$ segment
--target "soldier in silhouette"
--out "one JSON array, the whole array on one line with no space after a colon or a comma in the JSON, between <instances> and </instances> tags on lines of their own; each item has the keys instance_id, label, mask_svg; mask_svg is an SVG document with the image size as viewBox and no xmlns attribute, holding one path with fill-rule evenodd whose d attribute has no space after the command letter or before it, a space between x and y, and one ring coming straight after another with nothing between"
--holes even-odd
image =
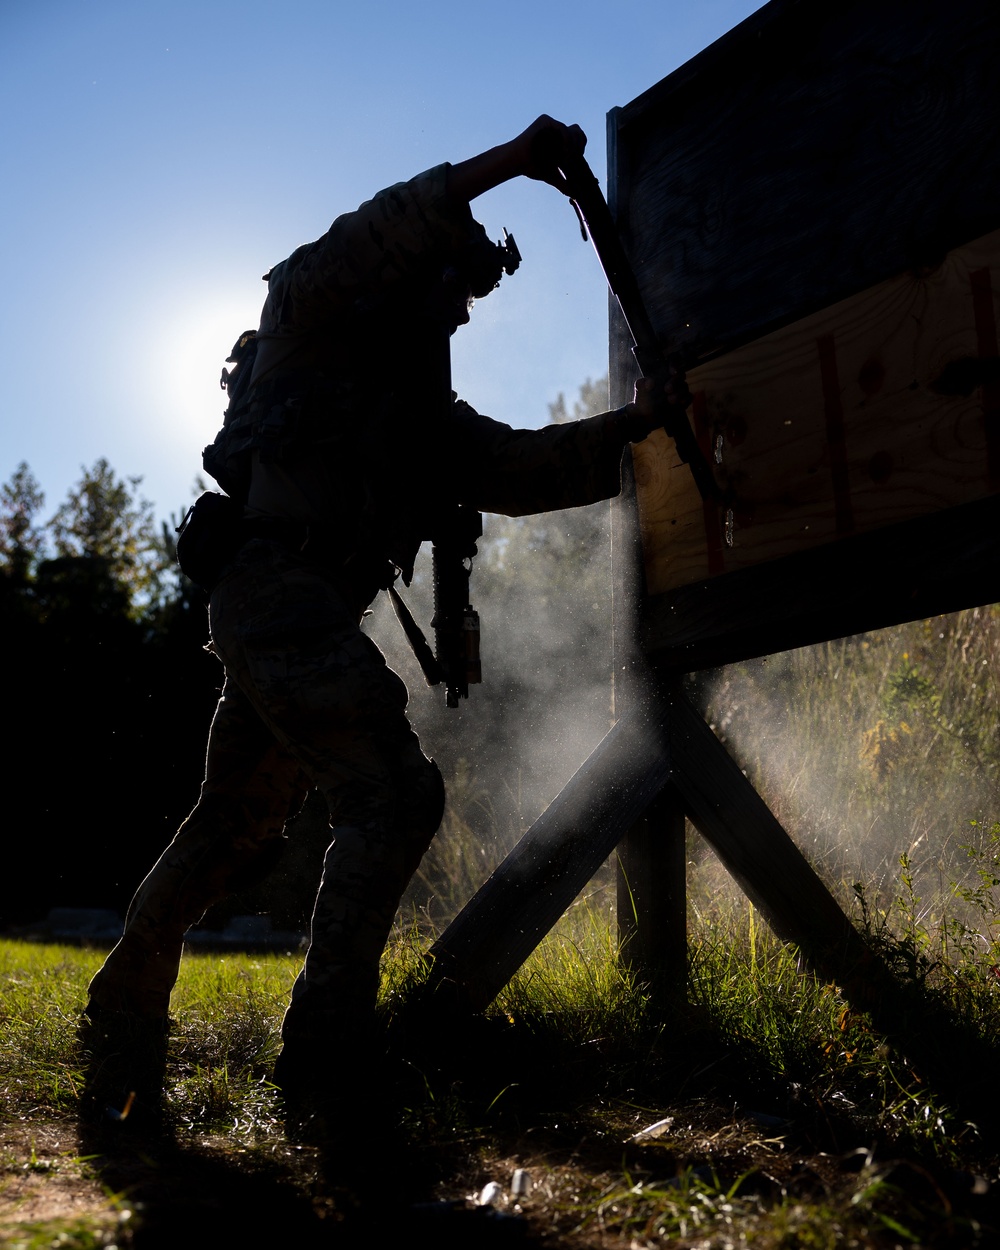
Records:
<instances>
[{"instance_id":1,"label":"soldier in silhouette","mask_svg":"<svg viewBox=\"0 0 1000 1250\"><path fill-rule=\"evenodd\" d=\"M136 893L122 938L92 982L83 1032L92 1058L91 1103L122 1105L130 1090L140 1091L133 1107L156 1107L171 990L176 980L184 933L273 847L311 787L321 789L330 807L331 839L317 893L308 952L285 1015L276 1078L290 1106L324 1123L362 1092L375 1048L374 1014L379 962L400 898L441 820L445 792L438 767L424 755L406 716L407 690L358 623L369 602L398 575L408 582L420 543L443 532L457 505L515 515L588 504L619 492L622 449L664 423L665 407L679 399L674 387L640 384L633 402L614 412L538 430L518 430L481 415L451 392L449 339L517 260L511 246L493 244L471 214L469 201L510 178L526 175L567 191L559 155L583 152L584 132L543 115L515 139L456 165L444 164L380 193L271 270L259 329L238 342L225 425L204 459L232 502L202 525L196 544L201 580L210 584L211 645L225 666L226 681L209 736L206 776L197 805Z\"/></svg>"}]
</instances>

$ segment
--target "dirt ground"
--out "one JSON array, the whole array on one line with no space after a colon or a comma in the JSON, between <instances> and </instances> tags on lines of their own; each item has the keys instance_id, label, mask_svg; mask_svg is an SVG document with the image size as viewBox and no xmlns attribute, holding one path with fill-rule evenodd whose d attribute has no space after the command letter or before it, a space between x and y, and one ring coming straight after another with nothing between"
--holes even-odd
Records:
<instances>
[{"instance_id":1,"label":"dirt ground","mask_svg":"<svg viewBox=\"0 0 1000 1250\"><path fill-rule=\"evenodd\" d=\"M312 1234L327 1213L316 1207L308 1186L308 1166L295 1158L295 1148L283 1146L252 1161L225 1139L91 1141L81 1135L74 1121L42 1119L7 1124L0 1131L0 1246L78 1244L73 1238L83 1226L94 1231L94 1239L79 1244L142 1248L238 1245L252 1247L319 1244Z\"/></svg>"},{"instance_id":2,"label":"dirt ground","mask_svg":"<svg viewBox=\"0 0 1000 1250\"><path fill-rule=\"evenodd\" d=\"M392 1152L347 1162L356 1182L345 1188L337 1171L341 1164L308 1147L277 1141L245 1149L222 1136L168 1141L83 1142L73 1121L22 1120L0 1129L0 1247L116 1247L129 1250L234 1245L244 1248L399 1246L401 1238L435 1247L539 1246L584 1250L636 1250L665 1242L635 1219L622 1228L622 1205L630 1203L628 1185L666 1184L690 1167L734 1183L734 1193L762 1214L774 1205L818 1203L833 1211L850 1209L854 1194L875 1182L900 1201L935 1211L926 1245L967 1245L961 1229L980 1227L990 1245L988 1228L997 1228L997 1189L991 1178L886 1156L877 1162L866 1148L810 1155L796 1149L770 1117L734 1116L731 1110L699 1104L650 1124L648 1113L623 1111L596 1121L593 1133L561 1135L557 1127L525 1133L506 1151L457 1142L444 1158L418 1159ZM871 1239L853 1240L855 1245L888 1246L902 1243L877 1219ZM527 1171L528 1193L512 1195L511 1178L518 1167ZM493 1206L477 1208L476 1201L491 1181L498 1187ZM692 1245L698 1238L669 1241L669 1245Z\"/></svg>"},{"instance_id":3,"label":"dirt ground","mask_svg":"<svg viewBox=\"0 0 1000 1250\"><path fill-rule=\"evenodd\" d=\"M92 1169L80 1159L78 1136L74 1123L38 1121L4 1126L0 1134L0 1236L9 1240L19 1225L42 1221L70 1220L85 1217L108 1219L109 1223L118 1224L116 1204L110 1202Z\"/></svg>"}]
</instances>

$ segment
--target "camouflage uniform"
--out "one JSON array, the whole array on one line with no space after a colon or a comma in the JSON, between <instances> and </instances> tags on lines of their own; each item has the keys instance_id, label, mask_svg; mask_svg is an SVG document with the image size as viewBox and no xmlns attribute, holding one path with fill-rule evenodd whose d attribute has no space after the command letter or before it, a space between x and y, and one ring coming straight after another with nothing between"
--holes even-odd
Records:
<instances>
[{"instance_id":1,"label":"camouflage uniform","mask_svg":"<svg viewBox=\"0 0 1000 1250\"><path fill-rule=\"evenodd\" d=\"M290 543L266 536L247 541L210 596L212 642L226 669L226 682L209 737L206 775L198 804L135 895L121 940L90 987L95 1008L165 1018L186 928L266 856L311 786L324 791L334 830L315 904L310 947L283 1025L284 1046L357 1048L371 1027L380 956L403 890L440 822L444 802L440 773L423 754L405 716L406 689L357 623L390 561L408 577L417 548L456 502L513 516L589 503L618 493L620 455L631 431L621 412L538 430L516 430L480 415L449 392L446 334L422 334L406 282L426 272L427 257L445 256L477 230L468 205L448 202L444 166L383 193L272 271L259 336L260 399L243 422L253 466L247 502L248 519L279 518L307 537ZM395 336L395 349L382 361L373 325Z\"/></svg>"},{"instance_id":2,"label":"camouflage uniform","mask_svg":"<svg viewBox=\"0 0 1000 1250\"><path fill-rule=\"evenodd\" d=\"M327 798L336 834L326 858L313 924L313 938L285 1033L294 1033L296 1017L310 1034L334 1038L340 1021L357 1031L375 997L379 958L402 891L440 822L444 790L436 767L425 758L405 716L406 690L374 645L358 628L356 614L327 570L296 558L276 542L249 542L210 598L213 642L226 663L227 680L210 732L206 776L197 806L138 891L129 912L125 935L92 985L92 997L104 1007L150 1016L165 1016L186 930L280 839L285 821L298 810L310 785L319 787Z\"/></svg>"}]
</instances>

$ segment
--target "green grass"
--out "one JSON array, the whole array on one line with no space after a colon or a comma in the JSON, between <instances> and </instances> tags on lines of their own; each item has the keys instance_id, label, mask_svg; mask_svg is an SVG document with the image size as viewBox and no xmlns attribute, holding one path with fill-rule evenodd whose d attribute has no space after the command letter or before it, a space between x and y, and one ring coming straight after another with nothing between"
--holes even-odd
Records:
<instances>
[{"instance_id":1,"label":"green grass","mask_svg":"<svg viewBox=\"0 0 1000 1250\"><path fill-rule=\"evenodd\" d=\"M277 1049L281 1016L300 963L296 956L186 955L174 999L169 1094L171 1105L181 1124L202 1130L223 1129L241 1132L274 1120L268 1083ZM74 1113L82 1081L75 1050L75 1032L89 981L102 961L101 953L72 947L5 941L0 942L0 1115L11 1118L44 1111L61 1114Z\"/></svg>"},{"instance_id":2,"label":"green grass","mask_svg":"<svg viewBox=\"0 0 1000 1250\"><path fill-rule=\"evenodd\" d=\"M979 1244L970 1216L931 1187L915 1198L904 1170L996 1168L991 1151L831 987L800 971L793 951L773 938L754 912L713 895L692 918L689 1004L667 1016L618 964L609 912L598 896L575 905L483 1017L451 1018L433 1028L413 992L424 974L423 940L415 930L399 934L384 963L382 1010L389 1033L396 1095L414 1156L432 1158L455 1192L471 1192L505 1159L529 1160L538 1186L523 1206L538 1229L588 1245L603 1237L642 1247L672 1241L771 1247L934 1244L946 1226L967 1245ZM295 956L186 956L176 992L167 1093L179 1134L194 1141L207 1132L250 1167L253 1155L285 1149L270 1079L284 1005L299 964ZM80 1082L74 1049L75 1022L100 955L75 949L3 941L0 945L0 1108L6 1121L71 1116ZM911 965L930 987L940 984L953 1009L967 1007L985 1031L998 1024L986 951L946 923L914 922L902 881L899 907L867 920L885 950L915 942L933 966ZM3 1244L78 1249L128 1243L128 1231L104 1217L28 1222ZM837 1159L861 1150L861 1167L826 1179L821 1194L797 1184L789 1159ZM668 1112L678 1121L662 1141L632 1141L635 1131Z\"/></svg>"},{"instance_id":3,"label":"green grass","mask_svg":"<svg viewBox=\"0 0 1000 1250\"><path fill-rule=\"evenodd\" d=\"M751 1245L760 1250L840 1250L845 1246L924 1244L925 1235L936 1236L926 1210L909 1200L892 1181L891 1169L867 1167L837 1200L805 1202L786 1197L769 1202L746 1185L748 1178L743 1176L727 1186L704 1170L687 1169L666 1181L633 1179L627 1175L605 1187L580 1204L578 1229L621 1238L624 1245L695 1244L721 1247ZM947 1235L956 1238L953 1244L978 1245L981 1231L967 1218L946 1219Z\"/></svg>"},{"instance_id":4,"label":"green grass","mask_svg":"<svg viewBox=\"0 0 1000 1250\"><path fill-rule=\"evenodd\" d=\"M86 985L100 963L99 954L69 948L0 941L0 1114L14 1116L38 1109L66 1112L74 1109L81 1082L74 1061L72 1044L76 1021L85 1000Z\"/></svg>"},{"instance_id":5,"label":"green grass","mask_svg":"<svg viewBox=\"0 0 1000 1250\"><path fill-rule=\"evenodd\" d=\"M186 954L172 1004L174 1023L171 1051L175 1057L169 1094L171 1108L180 1123L191 1130L224 1130L249 1143L277 1133L278 1127L270 1076L279 1047L280 1021L302 959L288 955L261 956Z\"/></svg>"},{"instance_id":6,"label":"green grass","mask_svg":"<svg viewBox=\"0 0 1000 1250\"><path fill-rule=\"evenodd\" d=\"M440 1012L420 996L430 932L468 899L513 836L534 817L517 784L459 763L451 780L448 816L410 894L420 908L384 960L381 1008L389 1051L377 1114L389 1103L401 1117L406 1154L369 1161L384 1190L409 1169L432 1175L425 1195L466 1196L519 1163L529 1165L537 1187L522 1204L536 1230L577 1245L817 1247L997 1244L1000 1209L992 1190L1000 1174L994 1042L1000 1031L1000 609L991 606L812 647L688 679L708 721L904 986L899 1029L887 1039L832 986L802 972L796 952L776 940L696 838L689 843L689 968L686 1003L660 1001L617 964L612 906L599 891L574 907L482 1017ZM285 1143L271 1080L282 1015L299 962L295 957L200 954L185 958L174 1001L166 1093L177 1135L193 1161L176 1196L200 1174L250 1180L239 1201L260 1210L286 1181L330 1219L337 1214L312 1156ZM75 1044L76 1024L99 953L0 941L0 1198L26 1177L39 1185L89 1165L35 1152L36 1126L71 1123L82 1081ZM129 1244L114 1196L135 1180L126 1178L97 1215L6 1222L0 1245L79 1249ZM574 646L565 662L578 671L582 652ZM574 568L559 549L555 572ZM660 1134L639 1133L654 1122L668 1122Z\"/></svg>"}]
</instances>

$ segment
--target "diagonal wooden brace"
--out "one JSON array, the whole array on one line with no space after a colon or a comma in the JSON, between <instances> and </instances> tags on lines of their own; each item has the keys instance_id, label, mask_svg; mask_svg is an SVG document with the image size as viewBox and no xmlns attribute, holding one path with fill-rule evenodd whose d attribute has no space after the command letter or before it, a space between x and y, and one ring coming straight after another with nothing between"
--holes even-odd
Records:
<instances>
[{"instance_id":1,"label":"diagonal wooden brace","mask_svg":"<svg viewBox=\"0 0 1000 1250\"><path fill-rule=\"evenodd\" d=\"M691 821L713 848L723 864L780 937L799 946L810 965L822 975L854 989L854 996L870 1001L873 956L853 925L806 859L695 708L677 688L668 695L672 784Z\"/></svg>"},{"instance_id":2,"label":"diagonal wooden brace","mask_svg":"<svg viewBox=\"0 0 1000 1250\"><path fill-rule=\"evenodd\" d=\"M687 698L675 687L641 707L629 710L432 947L432 987L445 983L472 1007L488 1004L548 932L605 859L661 794L666 808L680 804L743 889L781 937L797 944L817 971L845 985L861 1006L869 1006L887 984L862 938L812 868ZM672 975L678 975L675 935L665 943L640 932L640 950L669 950ZM636 893L654 891L656 881L635 881ZM650 975L668 970L646 967ZM647 838L655 836L655 819Z\"/></svg>"},{"instance_id":3,"label":"diagonal wooden brace","mask_svg":"<svg viewBox=\"0 0 1000 1250\"><path fill-rule=\"evenodd\" d=\"M669 771L664 704L654 704L647 708L632 707L618 722L432 947L432 987L449 980L459 996L476 1008L488 1005L573 901L628 830L667 783Z\"/></svg>"}]
</instances>

